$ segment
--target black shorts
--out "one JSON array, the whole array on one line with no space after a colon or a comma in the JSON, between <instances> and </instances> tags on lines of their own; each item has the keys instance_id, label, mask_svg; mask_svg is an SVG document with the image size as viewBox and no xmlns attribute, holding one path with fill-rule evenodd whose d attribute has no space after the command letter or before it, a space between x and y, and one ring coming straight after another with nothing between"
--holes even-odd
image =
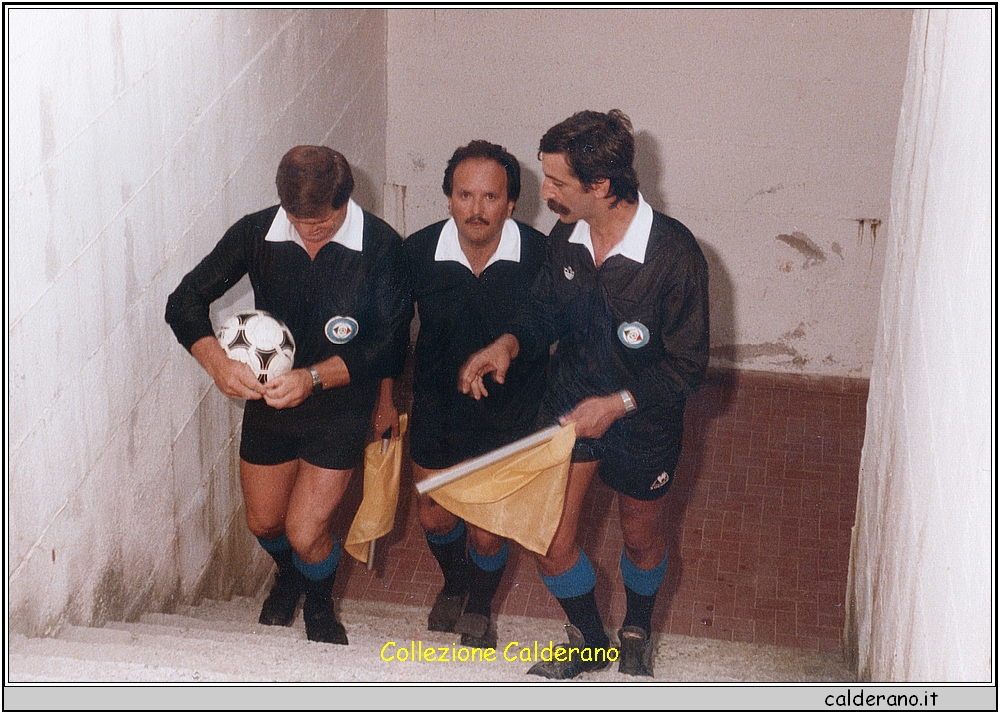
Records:
<instances>
[{"instance_id":1,"label":"black shorts","mask_svg":"<svg viewBox=\"0 0 1000 714\"><path fill-rule=\"evenodd\" d=\"M504 430L452 431L446 432L432 426L423 427L418 420L414 419L410 434L410 454L413 461L420 467L430 470L444 469L504 446L528 435L532 432L531 424L520 430Z\"/></svg>"},{"instance_id":2,"label":"black shorts","mask_svg":"<svg viewBox=\"0 0 1000 714\"><path fill-rule=\"evenodd\" d=\"M303 403L295 407L280 410L270 407L262 400L247 400L244 412L240 453L240 458L255 465L274 465L300 459L320 468L342 470L352 469L362 462L372 408L347 411L330 409L330 401L322 398L322 394L307 398Z\"/></svg>"},{"instance_id":3,"label":"black shorts","mask_svg":"<svg viewBox=\"0 0 1000 714\"><path fill-rule=\"evenodd\" d=\"M680 455L683 432L683 406L678 410L657 410L663 413L643 414L643 418L627 417L617 420L600 439L577 438L571 458L574 463L600 461L599 472L602 481L617 492L638 500L649 501L656 500L666 494L673 482L677 463Z\"/></svg>"}]
</instances>

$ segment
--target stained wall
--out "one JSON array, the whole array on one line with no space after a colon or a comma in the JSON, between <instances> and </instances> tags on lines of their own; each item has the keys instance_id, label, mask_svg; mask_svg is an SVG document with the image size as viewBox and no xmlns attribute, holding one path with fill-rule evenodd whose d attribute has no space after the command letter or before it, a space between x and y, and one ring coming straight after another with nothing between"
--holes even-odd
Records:
<instances>
[{"instance_id":1,"label":"stained wall","mask_svg":"<svg viewBox=\"0 0 1000 714\"><path fill-rule=\"evenodd\" d=\"M177 344L162 318L167 295L238 217L277 202L273 180L279 158L292 144L327 143L343 148L358 173L358 198L367 208L379 208L385 172L385 12L352 10L99 9L12 9L6 10L9 91L7 260L8 532L7 540L10 623L15 630L45 633L62 620L84 625L129 616L197 596L203 580L228 593L255 586L265 571L243 523L236 469L240 404L222 397L194 360ZM245 281L216 305L216 314L251 304ZM218 561L228 561L225 578L204 578Z\"/></svg>"},{"instance_id":2,"label":"stained wall","mask_svg":"<svg viewBox=\"0 0 1000 714\"><path fill-rule=\"evenodd\" d=\"M516 216L548 233L555 219L538 198L542 175L536 155L539 138L551 126L578 110L620 108L631 117L637 136L640 188L652 206L685 222L699 240L711 265L712 357L716 365L786 372L865 377L869 376L884 255L893 146L904 78L911 10L837 9L548 9L544 10L404 9L389 11L389 92L386 215L399 229L412 232L447 215L440 184L445 164L453 149L477 137L503 144L518 157L526 174Z\"/></svg>"}]
</instances>

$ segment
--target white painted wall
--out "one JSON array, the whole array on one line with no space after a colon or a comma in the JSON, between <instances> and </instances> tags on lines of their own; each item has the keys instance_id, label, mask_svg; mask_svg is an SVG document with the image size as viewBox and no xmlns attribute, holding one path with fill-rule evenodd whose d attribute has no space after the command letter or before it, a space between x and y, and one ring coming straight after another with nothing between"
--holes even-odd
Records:
<instances>
[{"instance_id":1,"label":"white painted wall","mask_svg":"<svg viewBox=\"0 0 1000 714\"><path fill-rule=\"evenodd\" d=\"M90 624L195 597L212 556L231 559L228 588L239 586L241 557L249 581L263 572L238 545L250 538L242 521L235 463L241 406L221 396L195 362L175 341L163 318L166 296L238 217L277 202L273 176L282 153L297 143L325 143L341 149L356 169L358 200L367 207L380 207L385 173L386 21L384 11L55 9L8 9L9 145L7 342L8 346L8 567L11 627L25 632L45 632L62 620ZM221 309L249 300L245 280Z\"/></svg>"},{"instance_id":2,"label":"white painted wall","mask_svg":"<svg viewBox=\"0 0 1000 714\"><path fill-rule=\"evenodd\" d=\"M869 373L884 253L893 144L899 112L911 12L907 10L735 10L731 9L643 10L510 10L389 10L389 89L386 218L407 234L447 215L440 187L444 166L454 148L476 137L502 143L518 157L527 173L516 216L547 232L555 221L538 197L542 176L536 156L539 138L549 127L578 110L620 108L630 115L636 130L641 188L650 204L688 224L706 251L711 273L713 359L718 364L744 368L866 377Z\"/></svg>"},{"instance_id":3,"label":"white painted wall","mask_svg":"<svg viewBox=\"0 0 1000 714\"><path fill-rule=\"evenodd\" d=\"M992 33L996 21L991 10L918 10L913 21L910 56L893 173L892 219L869 401L849 584L848 641L863 681L989 681L994 674L995 602L995 485L992 460L995 419L995 307L993 289L995 209L995 118Z\"/></svg>"}]
</instances>

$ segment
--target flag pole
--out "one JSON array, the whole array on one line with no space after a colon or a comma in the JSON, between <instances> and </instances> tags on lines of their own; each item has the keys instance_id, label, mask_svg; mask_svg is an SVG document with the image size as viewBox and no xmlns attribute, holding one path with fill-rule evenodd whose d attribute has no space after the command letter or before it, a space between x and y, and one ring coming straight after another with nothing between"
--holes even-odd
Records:
<instances>
[{"instance_id":1,"label":"flag pole","mask_svg":"<svg viewBox=\"0 0 1000 714\"><path fill-rule=\"evenodd\" d=\"M377 539L373 539L369 543L368 555L366 563L367 570L372 571L375 565L376 547ZM381 448L380 450L381 454L386 454L389 448L392 434L392 427L390 427L382 434Z\"/></svg>"},{"instance_id":2,"label":"flag pole","mask_svg":"<svg viewBox=\"0 0 1000 714\"><path fill-rule=\"evenodd\" d=\"M482 455L458 464L416 484L418 494L423 495L455 481L473 472L494 464L508 457L538 445L550 439L563 428L556 424L514 442Z\"/></svg>"}]
</instances>

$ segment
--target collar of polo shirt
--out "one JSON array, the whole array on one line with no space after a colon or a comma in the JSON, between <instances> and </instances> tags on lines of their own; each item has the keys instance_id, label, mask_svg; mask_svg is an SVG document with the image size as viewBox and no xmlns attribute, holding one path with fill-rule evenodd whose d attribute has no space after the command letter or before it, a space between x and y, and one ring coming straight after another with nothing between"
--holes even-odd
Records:
<instances>
[{"instance_id":1,"label":"collar of polo shirt","mask_svg":"<svg viewBox=\"0 0 1000 714\"><path fill-rule=\"evenodd\" d=\"M441 231L434 257L436 262L451 261L460 263L471 271L472 267L461 247L459 239L457 225L453 217L446 222ZM504 224L499 243L494 253L483 269L500 260L519 262L521 243L520 229L515 221L511 219L507 219Z\"/></svg>"},{"instance_id":2,"label":"collar of polo shirt","mask_svg":"<svg viewBox=\"0 0 1000 714\"><path fill-rule=\"evenodd\" d=\"M653 210L639 192L637 211L621 241L606 256L605 261L615 255L621 255L643 265L653 220ZM567 242L584 245L596 262L589 224L579 219Z\"/></svg>"},{"instance_id":3,"label":"collar of polo shirt","mask_svg":"<svg viewBox=\"0 0 1000 714\"><path fill-rule=\"evenodd\" d=\"M353 251L362 252L363 243L364 215L363 211L352 199L348 199L347 214L343 224L331 240ZM288 219L287 214L283 208L280 205L264 241L275 242L293 241L305 250L305 245L298 233Z\"/></svg>"}]
</instances>

